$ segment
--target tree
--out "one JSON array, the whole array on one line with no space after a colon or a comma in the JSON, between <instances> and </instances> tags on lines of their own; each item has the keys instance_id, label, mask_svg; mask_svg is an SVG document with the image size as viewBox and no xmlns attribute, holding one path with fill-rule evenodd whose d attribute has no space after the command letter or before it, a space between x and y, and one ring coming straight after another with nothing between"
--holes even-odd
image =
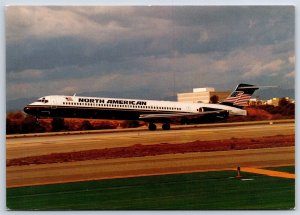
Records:
<instances>
[{"instance_id":1,"label":"tree","mask_svg":"<svg viewBox=\"0 0 300 215\"><path fill-rule=\"evenodd\" d=\"M82 122L81 129L82 130L93 130L94 128L92 124L89 122L91 121L85 120Z\"/></svg>"},{"instance_id":2,"label":"tree","mask_svg":"<svg viewBox=\"0 0 300 215\"><path fill-rule=\"evenodd\" d=\"M285 98L281 98L279 101L278 105L281 107L286 107L290 102Z\"/></svg>"},{"instance_id":3,"label":"tree","mask_svg":"<svg viewBox=\"0 0 300 215\"><path fill-rule=\"evenodd\" d=\"M15 112L8 112L7 114L7 118L9 118L11 120L20 120L20 121L25 119L26 115L26 114L23 113L25 112L17 111Z\"/></svg>"},{"instance_id":4,"label":"tree","mask_svg":"<svg viewBox=\"0 0 300 215\"><path fill-rule=\"evenodd\" d=\"M22 124L21 128L22 126L22 133L29 133L34 132L37 122L36 124L36 119L33 117L29 115L28 114L24 120L23 120Z\"/></svg>"},{"instance_id":5,"label":"tree","mask_svg":"<svg viewBox=\"0 0 300 215\"><path fill-rule=\"evenodd\" d=\"M52 131L56 132L59 131L64 130L65 128L64 118L53 118L52 122L51 123L52 127Z\"/></svg>"},{"instance_id":6,"label":"tree","mask_svg":"<svg viewBox=\"0 0 300 215\"><path fill-rule=\"evenodd\" d=\"M139 121L135 120L125 120L127 121L123 121L121 124L121 127L124 128L135 128L140 126Z\"/></svg>"},{"instance_id":7,"label":"tree","mask_svg":"<svg viewBox=\"0 0 300 215\"><path fill-rule=\"evenodd\" d=\"M13 127L13 126L10 119L6 118L6 134L12 134L14 130Z\"/></svg>"},{"instance_id":8,"label":"tree","mask_svg":"<svg viewBox=\"0 0 300 215\"><path fill-rule=\"evenodd\" d=\"M217 104L219 101L219 97L216 95L214 95L210 97L210 103L215 104Z\"/></svg>"},{"instance_id":9,"label":"tree","mask_svg":"<svg viewBox=\"0 0 300 215\"><path fill-rule=\"evenodd\" d=\"M21 126L21 133L38 133L45 132L45 128L38 123L37 122L36 118L32 116L29 115L28 114L22 123Z\"/></svg>"}]
</instances>

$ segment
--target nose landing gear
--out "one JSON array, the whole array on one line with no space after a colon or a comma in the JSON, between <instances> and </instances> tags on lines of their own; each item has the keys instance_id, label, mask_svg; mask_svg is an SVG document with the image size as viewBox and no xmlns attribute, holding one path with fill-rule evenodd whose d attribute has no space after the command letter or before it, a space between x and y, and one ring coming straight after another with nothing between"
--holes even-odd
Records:
<instances>
[{"instance_id":1,"label":"nose landing gear","mask_svg":"<svg viewBox=\"0 0 300 215\"><path fill-rule=\"evenodd\" d=\"M39 116L37 116L36 115L35 120L36 125L40 125Z\"/></svg>"}]
</instances>

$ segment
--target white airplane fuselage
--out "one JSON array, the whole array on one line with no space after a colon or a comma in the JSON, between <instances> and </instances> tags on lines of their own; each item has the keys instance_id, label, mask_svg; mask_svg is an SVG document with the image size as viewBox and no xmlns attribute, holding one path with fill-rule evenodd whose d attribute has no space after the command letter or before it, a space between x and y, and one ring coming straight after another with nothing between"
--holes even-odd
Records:
<instances>
[{"instance_id":1,"label":"white airplane fuselage","mask_svg":"<svg viewBox=\"0 0 300 215\"><path fill-rule=\"evenodd\" d=\"M243 108L248 102L255 90L259 89L258 86L242 83L237 85L234 91L220 104L191 103L187 103L171 101L146 100L134 99L112 98L75 96L51 95L43 97L25 107L24 111L29 114L39 117L51 117L74 118L116 119L117 120L141 120L149 123L149 130L155 130L157 126L153 123L159 122L163 123L163 129L166 130L170 129L170 122L189 123L198 123L223 119L233 115L239 115L244 116L248 114Z\"/></svg>"},{"instance_id":2,"label":"white airplane fuselage","mask_svg":"<svg viewBox=\"0 0 300 215\"><path fill-rule=\"evenodd\" d=\"M247 115L246 111L239 108L218 104L191 103L187 103L171 101L142 100L132 99L110 98L89 97L74 96L50 95L41 98L25 107L24 111L29 114L40 117L61 117L88 118L109 119L132 120L139 120L141 115L150 114L157 114L196 113L208 111L223 110L228 111L229 115Z\"/></svg>"}]
</instances>

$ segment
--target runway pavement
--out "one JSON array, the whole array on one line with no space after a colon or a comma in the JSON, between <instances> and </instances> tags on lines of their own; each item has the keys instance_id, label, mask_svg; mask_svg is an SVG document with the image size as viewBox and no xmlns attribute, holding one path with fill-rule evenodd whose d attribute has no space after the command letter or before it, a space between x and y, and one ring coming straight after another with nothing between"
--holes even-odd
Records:
<instances>
[{"instance_id":1,"label":"runway pavement","mask_svg":"<svg viewBox=\"0 0 300 215\"><path fill-rule=\"evenodd\" d=\"M295 159L294 154L295 147L280 147L278 148L272 148L228 151L206 152L179 154L169 154L165 155L141 157L100 160L93 160L74 162L38 165L18 166L14 166L7 168L7 187L12 187L36 185L71 182L78 181L119 178L152 175L197 172L234 169L238 166L243 167L266 167L288 165L295 165Z\"/></svg>"},{"instance_id":2,"label":"runway pavement","mask_svg":"<svg viewBox=\"0 0 300 215\"><path fill-rule=\"evenodd\" d=\"M161 131L163 130L151 131L146 130L140 131L128 131L113 133L92 133L84 134L66 135L27 137L11 138L7 139L6 146L6 153L7 159L39 155L54 153L86 150L93 149L99 149L117 147L124 147L136 144L172 143L182 143L200 140L215 140L237 138L257 137L294 134L295 130L295 123L279 123L277 124L254 124L239 126L233 126L202 128L177 130Z\"/></svg>"},{"instance_id":3,"label":"runway pavement","mask_svg":"<svg viewBox=\"0 0 300 215\"><path fill-rule=\"evenodd\" d=\"M59 183L77 181L140 176L145 175L171 174L178 173L231 169L238 166L245 167L263 167L287 165L295 165L295 147L279 147L277 148L272 148L210 152L197 152L181 154L169 154L154 156L108 159L83 161L21 166L11 166L7 168L7 187L28 186L33 185ZM137 131L110 133L97 133L40 137L9 138L6 145L7 149L7 159L54 153L118 147L139 144L172 143L184 143L199 140L214 140L236 138L257 137L283 135L290 135L295 133L295 123L277 124L253 124L241 126L234 126L188 129L164 131Z\"/></svg>"}]
</instances>

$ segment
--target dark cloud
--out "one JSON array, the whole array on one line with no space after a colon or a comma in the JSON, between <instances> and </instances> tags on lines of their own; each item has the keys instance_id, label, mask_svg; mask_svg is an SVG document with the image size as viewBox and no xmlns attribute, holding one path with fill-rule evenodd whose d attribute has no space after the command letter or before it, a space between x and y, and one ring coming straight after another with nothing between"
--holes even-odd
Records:
<instances>
[{"instance_id":1,"label":"dark cloud","mask_svg":"<svg viewBox=\"0 0 300 215\"><path fill-rule=\"evenodd\" d=\"M294 7L271 6L247 7L216 7L206 6L200 7L190 6L168 7L19 7L8 8L7 15L7 44L6 48L7 56L7 86L13 88L14 83L31 83L35 81L51 83L60 79L63 89L67 83L71 85L68 81L89 83L83 78L110 80L115 82L120 89L124 91L132 84L136 84L135 90L141 89L139 82L161 91L167 95L174 89L172 76L176 74L176 90L180 90L209 84L222 86L233 85L238 81L250 81L265 82L269 76L269 82L278 82L285 74L289 74L289 80L293 78L294 63L289 62L294 56ZM79 87L83 92L97 90L97 85L85 90ZM275 71L266 71L265 67L273 69L277 66ZM104 84L98 89L104 91ZM136 78L136 83L132 82L131 78ZM28 85L22 85L23 89ZM281 62L274 65L272 63ZM69 89L77 88L73 86Z\"/></svg>"},{"instance_id":2,"label":"dark cloud","mask_svg":"<svg viewBox=\"0 0 300 215\"><path fill-rule=\"evenodd\" d=\"M86 43L75 38L65 37L59 37L61 38L41 39L28 40L16 43L7 44L7 72L12 72L10 71L19 72L28 69L47 69L69 65L75 65L83 61L89 60L88 58L84 53L84 49L92 46Z\"/></svg>"}]
</instances>

